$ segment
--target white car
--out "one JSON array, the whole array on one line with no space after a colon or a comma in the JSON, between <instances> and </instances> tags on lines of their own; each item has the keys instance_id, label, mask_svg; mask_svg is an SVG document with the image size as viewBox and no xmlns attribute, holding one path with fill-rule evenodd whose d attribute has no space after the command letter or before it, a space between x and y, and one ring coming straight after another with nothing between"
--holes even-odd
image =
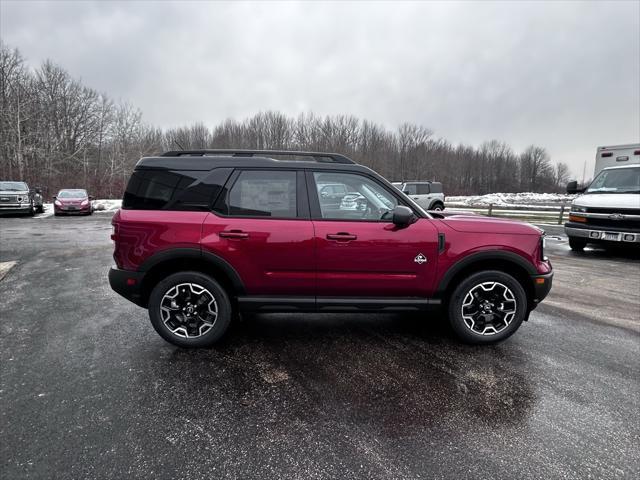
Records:
<instances>
[{"instance_id":1,"label":"white car","mask_svg":"<svg viewBox=\"0 0 640 480\"><path fill-rule=\"evenodd\" d=\"M409 182L394 182L393 185L412 199L420 206L427 210L433 210L440 211L445 209L445 197L443 191L442 183L438 182L424 181L411 181Z\"/></svg>"}]
</instances>

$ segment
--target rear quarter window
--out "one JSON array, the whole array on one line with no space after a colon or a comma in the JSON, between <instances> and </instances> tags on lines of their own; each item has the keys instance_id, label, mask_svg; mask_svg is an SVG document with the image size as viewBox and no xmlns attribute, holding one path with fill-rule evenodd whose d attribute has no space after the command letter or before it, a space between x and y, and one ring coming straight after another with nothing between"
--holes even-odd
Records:
<instances>
[{"instance_id":1,"label":"rear quarter window","mask_svg":"<svg viewBox=\"0 0 640 480\"><path fill-rule=\"evenodd\" d=\"M123 200L123 209L146 210L187 210L204 211L209 209L219 194L231 171L227 168L221 168L210 171L184 171L160 169L142 169L134 171L127 186Z\"/></svg>"}]
</instances>

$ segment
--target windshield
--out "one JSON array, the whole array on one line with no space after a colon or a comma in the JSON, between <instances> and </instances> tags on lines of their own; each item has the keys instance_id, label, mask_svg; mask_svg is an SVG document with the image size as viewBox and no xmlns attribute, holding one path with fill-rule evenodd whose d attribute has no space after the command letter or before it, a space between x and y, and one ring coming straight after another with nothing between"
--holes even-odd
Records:
<instances>
[{"instance_id":1,"label":"windshield","mask_svg":"<svg viewBox=\"0 0 640 480\"><path fill-rule=\"evenodd\" d=\"M74 190L63 190L58 193L57 197L60 198L86 198L87 194L86 190L78 189Z\"/></svg>"},{"instance_id":2,"label":"windshield","mask_svg":"<svg viewBox=\"0 0 640 480\"><path fill-rule=\"evenodd\" d=\"M7 191L23 191L28 190L27 184L23 182L3 181L1 182L0 183L0 190Z\"/></svg>"},{"instance_id":3,"label":"windshield","mask_svg":"<svg viewBox=\"0 0 640 480\"><path fill-rule=\"evenodd\" d=\"M603 170L595 179L587 189L585 193L640 193L640 168L634 167L629 168L623 168L607 170Z\"/></svg>"}]
</instances>

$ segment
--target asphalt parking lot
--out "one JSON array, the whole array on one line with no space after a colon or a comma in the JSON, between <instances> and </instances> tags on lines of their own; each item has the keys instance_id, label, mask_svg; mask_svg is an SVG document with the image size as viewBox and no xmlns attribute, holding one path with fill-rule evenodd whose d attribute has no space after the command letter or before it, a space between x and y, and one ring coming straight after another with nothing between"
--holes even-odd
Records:
<instances>
[{"instance_id":1,"label":"asphalt parking lot","mask_svg":"<svg viewBox=\"0 0 640 480\"><path fill-rule=\"evenodd\" d=\"M0 473L3 478L302 478L407 478L638 478L640 474L640 260L637 252L594 250L572 254L557 228L547 247L556 271L553 290L547 300L510 340L496 346L474 347L458 344L439 319L397 315L261 315L237 323L222 343L212 350L184 351L165 343L151 328L146 312L112 293L105 276L111 263L110 215L102 213L85 218L0 218L0 262L17 261L0 282Z\"/></svg>"}]
</instances>

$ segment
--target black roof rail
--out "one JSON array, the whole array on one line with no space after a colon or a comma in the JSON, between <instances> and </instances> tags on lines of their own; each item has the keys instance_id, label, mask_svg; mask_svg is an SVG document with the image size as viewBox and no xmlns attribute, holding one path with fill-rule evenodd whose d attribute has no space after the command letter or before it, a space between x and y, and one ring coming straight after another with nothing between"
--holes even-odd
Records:
<instances>
[{"instance_id":1,"label":"black roof rail","mask_svg":"<svg viewBox=\"0 0 640 480\"><path fill-rule=\"evenodd\" d=\"M251 157L255 155L268 156L272 155L285 156L290 156L311 157L317 162L321 162L347 164L353 164L357 163L344 155L333 153L298 151L276 150L248 150L226 149L200 149L198 150L189 150L167 151L160 155L164 157L197 156L216 155L226 155L236 157Z\"/></svg>"}]
</instances>

